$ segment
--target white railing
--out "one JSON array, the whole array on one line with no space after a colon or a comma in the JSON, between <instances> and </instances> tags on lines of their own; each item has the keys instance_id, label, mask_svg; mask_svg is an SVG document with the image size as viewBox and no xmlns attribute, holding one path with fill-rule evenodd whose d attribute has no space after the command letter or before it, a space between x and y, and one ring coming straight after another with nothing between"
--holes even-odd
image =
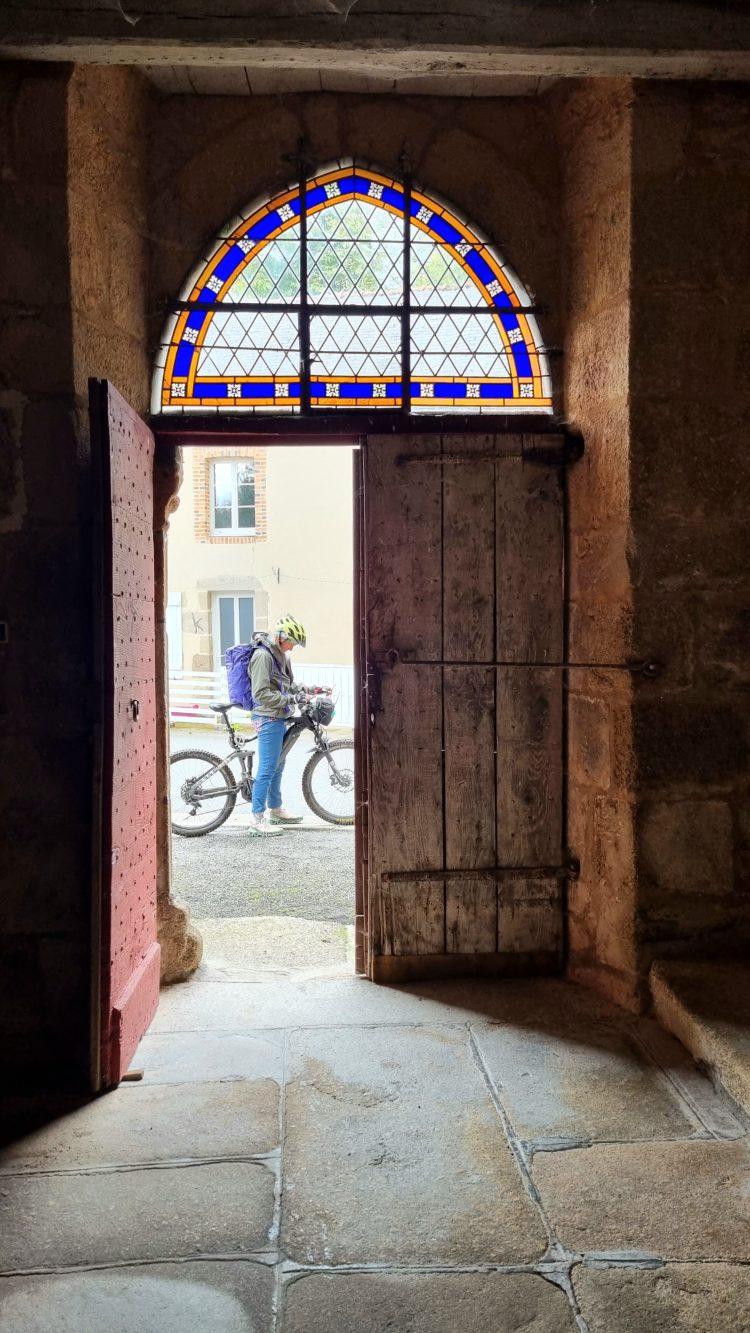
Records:
<instances>
[{"instance_id":1,"label":"white railing","mask_svg":"<svg viewBox=\"0 0 750 1333\"><path fill-rule=\"evenodd\" d=\"M295 679L300 685L331 687L336 709L333 725L352 728L355 724L354 690L353 667L345 665L310 664L297 661L293 663Z\"/></svg>"},{"instance_id":2,"label":"white railing","mask_svg":"<svg viewBox=\"0 0 750 1333\"><path fill-rule=\"evenodd\" d=\"M218 716L209 709L210 702L225 702L227 686L224 672L203 672L169 671L169 711L171 724L203 726L215 724ZM319 685L331 688L336 706L335 726L354 728L354 698L353 667L344 665L318 664L303 664L296 662L294 666L295 680L302 685ZM234 716L238 719L243 715L237 709Z\"/></svg>"}]
</instances>

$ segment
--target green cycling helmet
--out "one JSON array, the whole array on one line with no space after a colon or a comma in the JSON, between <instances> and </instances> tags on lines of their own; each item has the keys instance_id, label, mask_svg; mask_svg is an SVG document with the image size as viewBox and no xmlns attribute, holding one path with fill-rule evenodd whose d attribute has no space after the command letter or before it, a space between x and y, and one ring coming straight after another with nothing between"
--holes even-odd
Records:
<instances>
[{"instance_id":1,"label":"green cycling helmet","mask_svg":"<svg viewBox=\"0 0 750 1333\"><path fill-rule=\"evenodd\" d=\"M304 628L295 618L290 615L285 615L276 623L275 632L277 636L286 638L297 645L304 648L306 645L306 636Z\"/></svg>"}]
</instances>

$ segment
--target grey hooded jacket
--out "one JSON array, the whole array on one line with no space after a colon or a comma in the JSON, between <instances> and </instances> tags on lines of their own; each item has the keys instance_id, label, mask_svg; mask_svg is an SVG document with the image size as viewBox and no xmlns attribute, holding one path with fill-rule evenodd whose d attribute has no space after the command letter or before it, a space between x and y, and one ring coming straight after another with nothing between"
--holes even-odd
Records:
<instances>
[{"instance_id":1,"label":"grey hooded jacket","mask_svg":"<svg viewBox=\"0 0 750 1333\"><path fill-rule=\"evenodd\" d=\"M250 661L250 677L254 702L253 715L283 719L291 714L293 706L289 696L294 680L291 664L288 657L281 649L275 638L264 633L255 633L252 642L264 645L262 649L254 652Z\"/></svg>"}]
</instances>

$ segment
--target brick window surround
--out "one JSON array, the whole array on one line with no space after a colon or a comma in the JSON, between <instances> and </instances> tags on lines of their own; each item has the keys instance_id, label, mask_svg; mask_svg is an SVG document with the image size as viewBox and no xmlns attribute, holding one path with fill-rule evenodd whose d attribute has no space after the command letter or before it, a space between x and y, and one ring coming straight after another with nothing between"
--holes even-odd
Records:
<instances>
[{"instance_id":1,"label":"brick window surround","mask_svg":"<svg viewBox=\"0 0 750 1333\"><path fill-rule=\"evenodd\" d=\"M194 536L197 541L214 544L248 544L267 540L267 453L266 448L207 446L192 448L194 469L193 490L194 522ZM255 531L250 535L226 535L214 533L212 529L211 496L211 466L214 461L225 458L253 460L255 467Z\"/></svg>"}]
</instances>

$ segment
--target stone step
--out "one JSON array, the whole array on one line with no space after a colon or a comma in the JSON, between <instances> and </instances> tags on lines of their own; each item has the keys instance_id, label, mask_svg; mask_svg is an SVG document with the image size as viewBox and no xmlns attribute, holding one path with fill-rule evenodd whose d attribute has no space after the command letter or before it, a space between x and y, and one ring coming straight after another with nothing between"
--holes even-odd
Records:
<instances>
[{"instance_id":1,"label":"stone step","mask_svg":"<svg viewBox=\"0 0 750 1333\"><path fill-rule=\"evenodd\" d=\"M745 1115L750 1116L750 966L739 962L703 962L660 960L651 968L650 985L655 1013L661 1024L672 1032L722 1086Z\"/></svg>"}]
</instances>

